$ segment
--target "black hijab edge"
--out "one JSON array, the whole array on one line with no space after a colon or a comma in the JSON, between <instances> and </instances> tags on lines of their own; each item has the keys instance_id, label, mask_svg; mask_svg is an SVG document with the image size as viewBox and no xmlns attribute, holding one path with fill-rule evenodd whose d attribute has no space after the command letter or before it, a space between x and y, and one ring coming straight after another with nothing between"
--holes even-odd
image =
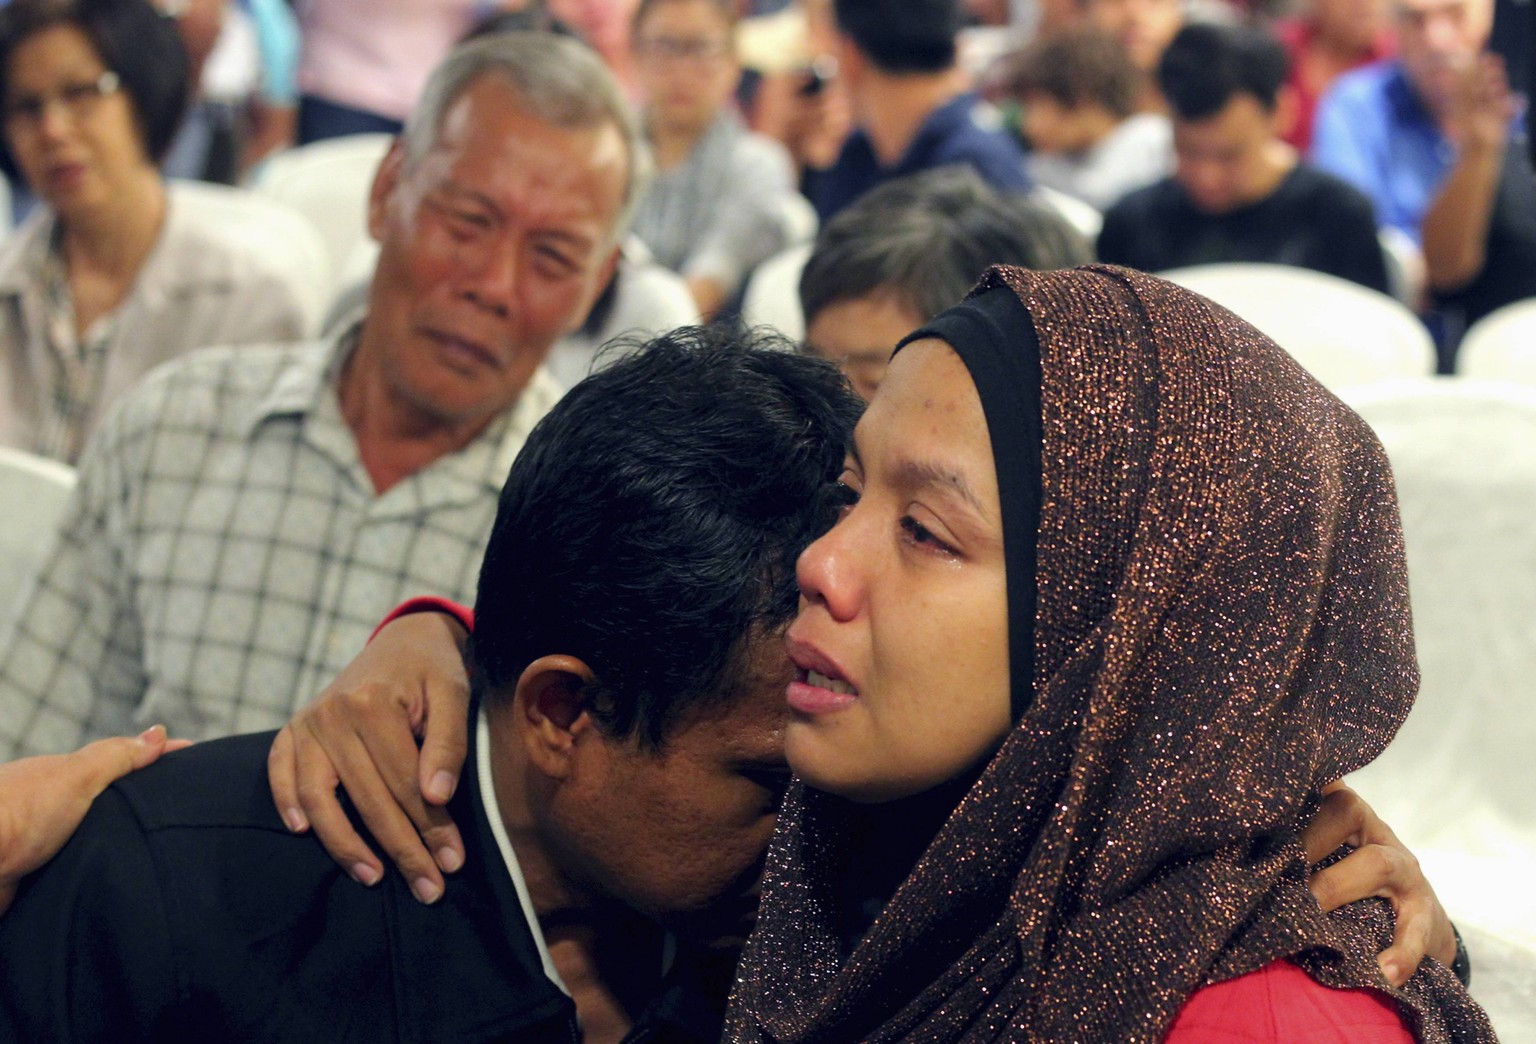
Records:
<instances>
[{"instance_id":1,"label":"black hijab edge","mask_svg":"<svg viewBox=\"0 0 1536 1044\"><path fill-rule=\"evenodd\" d=\"M1008 286L994 284L940 314L898 342L892 356L914 340L936 337L950 345L965 364L977 389L989 431L997 477L1002 516L1009 621L1010 695L1013 721L1019 722L1034 698L1034 636L1037 604L1036 549L1043 495L1040 343L1032 318L1020 299Z\"/></svg>"}]
</instances>

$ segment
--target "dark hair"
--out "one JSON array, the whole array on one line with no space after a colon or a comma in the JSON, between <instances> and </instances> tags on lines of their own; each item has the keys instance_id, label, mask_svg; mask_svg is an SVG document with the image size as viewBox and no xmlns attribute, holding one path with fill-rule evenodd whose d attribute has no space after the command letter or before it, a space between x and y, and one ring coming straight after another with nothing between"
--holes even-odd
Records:
<instances>
[{"instance_id":1,"label":"dark hair","mask_svg":"<svg viewBox=\"0 0 1536 1044\"><path fill-rule=\"evenodd\" d=\"M1214 115L1227 106L1235 95L1246 94L1255 98L1264 108L1272 110L1289 73L1289 60L1281 43L1266 30L1251 27L1210 24L1188 24L1174 36L1160 59L1156 74L1159 87L1177 118L1200 121Z\"/></svg>"},{"instance_id":2,"label":"dark hair","mask_svg":"<svg viewBox=\"0 0 1536 1044\"><path fill-rule=\"evenodd\" d=\"M631 19L631 30L637 35L640 27L653 10L665 3L680 1L678 0L639 0ZM724 19L728 27L733 29L738 24L740 17L739 7L736 0L706 0Z\"/></svg>"},{"instance_id":3,"label":"dark hair","mask_svg":"<svg viewBox=\"0 0 1536 1044\"><path fill-rule=\"evenodd\" d=\"M956 60L956 38L965 21L960 0L834 0L834 13L837 26L879 70L889 73L914 73L937 72L950 68Z\"/></svg>"},{"instance_id":4,"label":"dark hair","mask_svg":"<svg viewBox=\"0 0 1536 1044\"><path fill-rule=\"evenodd\" d=\"M34 34L61 24L76 27L87 37L107 68L116 73L132 105L145 155L157 165L168 150L185 116L191 98L187 55L173 20L163 15L146 0L13 0L0 9L0 112L7 106L11 68L17 48ZM0 150L0 167L9 177L19 176L7 142Z\"/></svg>"},{"instance_id":5,"label":"dark hair","mask_svg":"<svg viewBox=\"0 0 1536 1044\"><path fill-rule=\"evenodd\" d=\"M926 319L961 300L987 268L997 263L1042 269L1069 267L1092 260L1091 250L1085 239L1054 209L1023 196L999 193L968 167L958 166L932 170L882 184L839 213L822 229L800 278L799 294L807 325L827 306L880 292L889 293Z\"/></svg>"},{"instance_id":6,"label":"dark hair","mask_svg":"<svg viewBox=\"0 0 1536 1044\"><path fill-rule=\"evenodd\" d=\"M1081 26L1050 33L1003 59L998 85L1004 92L1014 96L1035 93L1047 95L1067 109L1095 102L1119 119L1135 113L1142 78L1123 45L1113 35L1090 26Z\"/></svg>"},{"instance_id":7,"label":"dark hair","mask_svg":"<svg viewBox=\"0 0 1536 1044\"><path fill-rule=\"evenodd\" d=\"M833 365L794 353L792 343L767 331L741 331L718 326L682 328L657 338L579 383L537 424L514 462L501 498L480 578L469 660L477 691L486 699L510 698L522 671L539 656L564 653L582 659L595 673L588 704L604 730L658 750L683 714L730 698L754 638L769 636L793 616L797 603L795 558L832 520L823 492L838 474L861 405Z\"/></svg>"}]
</instances>

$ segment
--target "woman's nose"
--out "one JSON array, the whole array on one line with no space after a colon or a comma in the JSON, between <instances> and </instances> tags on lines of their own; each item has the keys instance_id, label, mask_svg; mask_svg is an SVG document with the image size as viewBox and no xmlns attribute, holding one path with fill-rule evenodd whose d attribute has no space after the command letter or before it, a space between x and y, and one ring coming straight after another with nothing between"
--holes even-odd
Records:
<instances>
[{"instance_id":1,"label":"woman's nose","mask_svg":"<svg viewBox=\"0 0 1536 1044\"><path fill-rule=\"evenodd\" d=\"M861 589L859 564L854 553L856 542L851 541L852 513L842 519L828 532L805 549L797 560L797 579L803 599L812 604L821 605L836 619L845 620L857 615Z\"/></svg>"}]
</instances>

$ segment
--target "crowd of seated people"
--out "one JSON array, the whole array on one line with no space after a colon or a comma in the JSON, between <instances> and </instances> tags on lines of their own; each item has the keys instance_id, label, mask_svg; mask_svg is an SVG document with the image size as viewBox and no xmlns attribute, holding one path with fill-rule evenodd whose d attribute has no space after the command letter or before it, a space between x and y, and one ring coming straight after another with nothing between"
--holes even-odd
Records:
<instances>
[{"instance_id":1,"label":"crowd of seated people","mask_svg":"<svg viewBox=\"0 0 1536 1044\"><path fill-rule=\"evenodd\" d=\"M70 463L78 482L0 636L0 805L0 954L39 957L0 985L0 1028L28 1040L196 1036L301 1040L339 1022L463 1039L756 1039L1047 1034L1090 1005L1117 1039L1189 1039L1244 1024L1244 990L1340 1005L1302 1020L1366 1018L1384 1039L1489 1039L1488 1022L1464 990L1466 953L1408 853L1336 780L1386 743L1413 695L1397 513L1370 433L1253 328L1216 319L1203 299L1118 267L1035 277L1097 261L1146 273L1231 261L1295 265L1393 293L1383 228L1420 250L1426 287L1410 304L1436 333L1444 372L1467 325L1536 291L1536 179L1505 65L1487 50L1494 0L1323 1L1281 17L1239 3L1115 0L1049 5L991 66L974 61L975 27L1025 6L944 0L502 0L498 3L11 0L0 5L0 154L20 219L0 240L0 445ZM1315 481L1305 439L1327 441L1342 479L1305 502L1381 553L1348 576L1296 563L1257 512L1233 533L1325 604L1261 654L1216 637L1220 607L1200 602L1195 639L1144 606L1175 590L1212 598L1195 574L1138 582L1169 550L1126 521L1144 496L1176 515L1214 509L1142 459L1184 451L1182 428L1251 437L1250 421L1281 425L1287 451L1253 472L1280 489ZM186 180L185 172L238 181L291 150L376 131L393 136L357 201L378 254L363 285L316 287L305 217L244 187ZM1213 743L1193 729L1176 751L1155 734L1160 671L1218 699L1222 656L1298 705L1284 728L1236 730L1232 743L1314 745L1318 761L1203 779L1175 766ZM1330 706L1298 659L1350 644L1325 595L1360 602L1373 652L1357 701ZM240 24L254 72L219 155L181 161L216 67L227 70ZM754 273L789 256L799 270L800 344L738 322ZM945 867L923 851L959 852L1004 814L1029 823L965 872L964 897L926 901ZM800 27L789 67L743 72L743 27L764 16ZM1138 903L1181 903L1221 895L1133 960ZM1204 361L1263 376L1219 389L1248 411L1214 420L1196 391ZM862 977L912 985L903 1008L845 992ZM1135 851L1096 864L1091 832L1120 821ZM1321 913L1370 894L1391 898L1400 922L1371 917ZM931 677L962 693L952 711L912 710ZM144 944L175 887L188 888L181 926ZM899 919L935 934L918 967L901 954ZM767 858L766 920L734 976ZM832 953L814 985L777 956ZM230 856L254 844L278 874L259 881ZM1221 442L1206 461L1215 476L1256 448ZM826 728L847 705L873 709L865 732ZM1087 694L1113 689L1130 702L1116 726ZM783 636L836 634L850 660ZM478 999L457 1012L442 997L457 976ZM310 948L325 924L345 927L345 945ZM1098 540L1108 571L1070 557ZM865 867L847 826L889 865ZM1371 854L1318 868L1344 842Z\"/></svg>"}]
</instances>

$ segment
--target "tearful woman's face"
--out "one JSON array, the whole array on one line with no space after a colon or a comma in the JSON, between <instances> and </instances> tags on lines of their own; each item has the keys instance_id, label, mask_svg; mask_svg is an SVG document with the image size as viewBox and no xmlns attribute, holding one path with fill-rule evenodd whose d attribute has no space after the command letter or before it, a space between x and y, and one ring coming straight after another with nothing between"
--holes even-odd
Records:
<instances>
[{"instance_id":1,"label":"tearful woman's face","mask_svg":"<svg viewBox=\"0 0 1536 1044\"><path fill-rule=\"evenodd\" d=\"M967 772L995 749L1011 725L1007 597L1001 509L990 438L978 394L964 363L944 341L929 338L909 345L893 358L878 393L856 429L854 445L841 480L844 503L838 523L799 557L801 608L786 641L798 672L786 691L790 712L785 748L792 769L811 786L860 801L889 801L929 789Z\"/></svg>"}]
</instances>

